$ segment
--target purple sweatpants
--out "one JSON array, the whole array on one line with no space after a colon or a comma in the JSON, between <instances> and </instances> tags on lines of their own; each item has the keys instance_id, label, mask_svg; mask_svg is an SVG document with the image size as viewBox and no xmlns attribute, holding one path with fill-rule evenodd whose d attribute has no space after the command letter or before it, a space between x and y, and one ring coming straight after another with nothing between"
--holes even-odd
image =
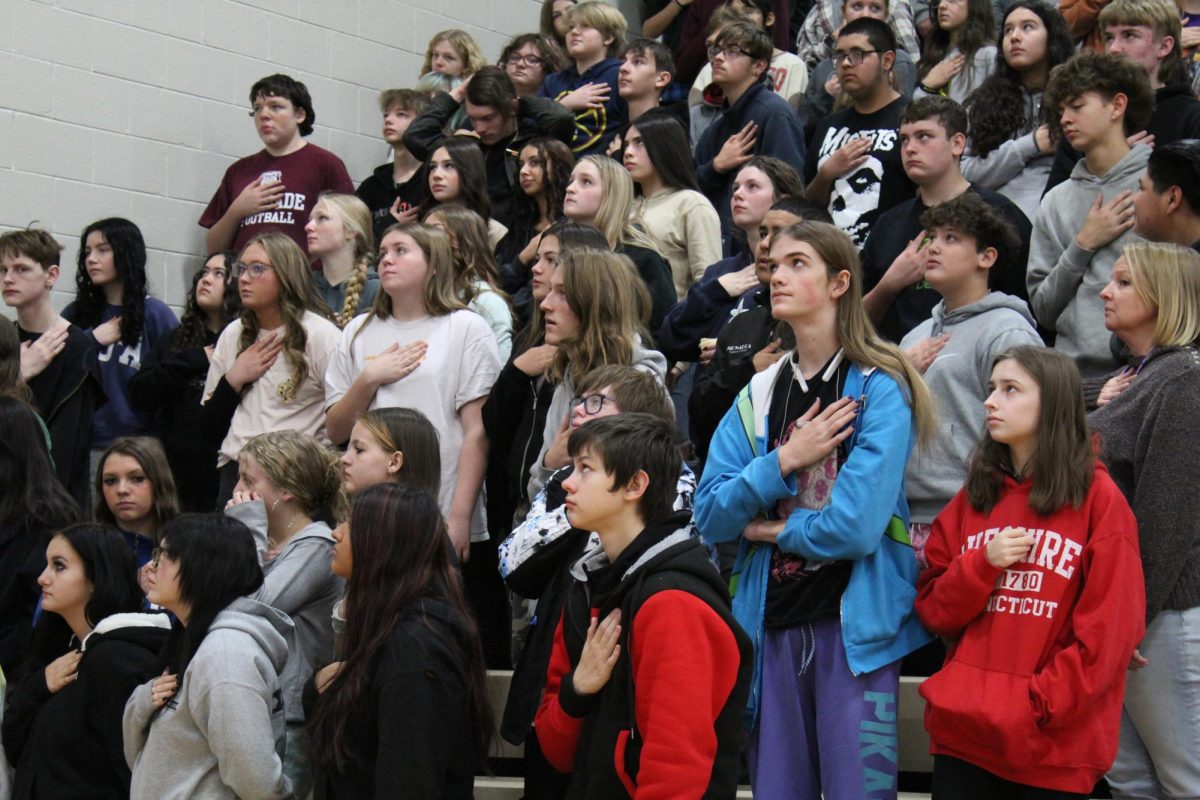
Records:
<instances>
[{"instance_id":1,"label":"purple sweatpants","mask_svg":"<svg viewBox=\"0 0 1200 800\"><path fill-rule=\"evenodd\" d=\"M900 662L854 677L846 661L839 619L830 619L786 629L766 629L763 640L761 701L757 724L750 734L747 750L752 786L756 797L796 800L858 800L894 800L897 796L897 698Z\"/></svg>"}]
</instances>

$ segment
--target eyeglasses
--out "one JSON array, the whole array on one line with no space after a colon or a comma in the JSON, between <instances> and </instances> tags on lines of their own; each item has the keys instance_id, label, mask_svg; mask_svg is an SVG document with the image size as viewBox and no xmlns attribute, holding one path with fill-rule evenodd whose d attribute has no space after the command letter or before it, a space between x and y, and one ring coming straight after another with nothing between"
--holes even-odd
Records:
<instances>
[{"instance_id":1,"label":"eyeglasses","mask_svg":"<svg viewBox=\"0 0 1200 800\"><path fill-rule=\"evenodd\" d=\"M722 47L718 45L712 45L707 48L707 55L709 60L713 60L719 55L723 54L727 60L743 56L749 57L751 55L739 46L733 45Z\"/></svg>"},{"instance_id":2,"label":"eyeglasses","mask_svg":"<svg viewBox=\"0 0 1200 800\"><path fill-rule=\"evenodd\" d=\"M248 264L239 262L235 266L236 275L239 278L243 277L248 272L252 279L259 279L269 270L273 269L272 265L257 262Z\"/></svg>"},{"instance_id":3,"label":"eyeglasses","mask_svg":"<svg viewBox=\"0 0 1200 800\"><path fill-rule=\"evenodd\" d=\"M571 413L579 406L582 405L586 414L590 416L600 413L603 408L605 402L613 402L611 399L602 394L597 393L584 396L580 396L574 397L571 401Z\"/></svg>"},{"instance_id":4,"label":"eyeglasses","mask_svg":"<svg viewBox=\"0 0 1200 800\"><path fill-rule=\"evenodd\" d=\"M540 67L543 63L543 59L537 55L522 55L518 53L511 53L506 60L506 64L512 66L522 63L529 67Z\"/></svg>"},{"instance_id":5,"label":"eyeglasses","mask_svg":"<svg viewBox=\"0 0 1200 800\"><path fill-rule=\"evenodd\" d=\"M151 559L149 563L158 568L158 566L162 557L172 558L170 552L166 547L161 546L157 546L152 549Z\"/></svg>"},{"instance_id":6,"label":"eyeglasses","mask_svg":"<svg viewBox=\"0 0 1200 800\"><path fill-rule=\"evenodd\" d=\"M852 67L862 64L867 55L882 52L877 50L863 50L855 48L847 52L836 51L832 56L832 60L835 67L840 67L843 62L845 62Z\"/></svg>"}]
</instances>

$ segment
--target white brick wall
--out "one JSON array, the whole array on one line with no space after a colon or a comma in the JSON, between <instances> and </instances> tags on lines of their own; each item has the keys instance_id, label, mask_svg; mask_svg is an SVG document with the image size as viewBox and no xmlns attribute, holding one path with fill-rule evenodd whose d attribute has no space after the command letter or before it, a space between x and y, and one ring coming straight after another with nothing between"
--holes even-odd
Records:
<instances>
[{"instance_id":1,"label":"white brick wall","mask_svg":"<svg viewBox=\"0 0 1200 800\"><path fill-rule=\"evenodd\" d=\"M441 29L460 27L470 32L493 61L510 36L537 28L539 0L14 0L0 0L0 229L24 227L34 221L53 232L66 249L56 300L60 307L71 300L79 233L90 222L105 216L127 216L141 227L150 251L148 269L152 292L179 308L189 277L202 260L203 232L195 223L229 163L261 147L247 113L249 87L260 77L283 70L307 84L318 116L311 141L340 155L356 183L390 155L379 137L378 91L414 81L430 36Z\"/></svg>"}]
</instances>

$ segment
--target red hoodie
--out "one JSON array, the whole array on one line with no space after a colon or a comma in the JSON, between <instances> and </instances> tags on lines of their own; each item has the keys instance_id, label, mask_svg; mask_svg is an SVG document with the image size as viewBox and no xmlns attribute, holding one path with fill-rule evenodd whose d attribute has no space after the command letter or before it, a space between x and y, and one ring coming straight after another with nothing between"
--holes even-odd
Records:
<instances>
[{"instance_id":1,"label":"red hoodie","mask_svg":"<svg viewBox=\"0 0 1200 800\"><path fill-rule=\"evenodd\" d=\"M988 515L975 511L962 490L935 520L925 553L930 567L920 577L915 611L928 630L949 639L946 664L919 689L926 702L925 725L931 736L931 753L956 757L1016 783L1066 792L1087 793L1115 760L1127 665L1144 632L1145 597L1135 520L1127 501L1098 461L1090 490L1080 508L1066 507L1044 517L1028 506L1032 482L1007 479L1000 500ZM1023 526L1035 535L1035 544L1025 558L1004 570L987 563L986 545L1002 528Z\"/></svg>"}]
</instances>

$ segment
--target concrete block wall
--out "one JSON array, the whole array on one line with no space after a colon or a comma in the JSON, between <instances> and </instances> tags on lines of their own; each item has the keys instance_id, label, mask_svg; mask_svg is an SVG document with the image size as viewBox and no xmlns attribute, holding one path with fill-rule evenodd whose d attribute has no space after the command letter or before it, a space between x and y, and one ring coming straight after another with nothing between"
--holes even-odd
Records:
<instances>
[{"instance_id":1,"label":"concrete block wall","mask_svg":"<svg viewBox=\"0 0 1200 800\"><path fill-rule=\"evenodd\" d=\"M55 301L60 308L72 299L79 233L90 222L106 216L127 216L141 227L150 251L148 267L151 291L178 309L203 252L203 231L195 224L229 163L262 148L248 114L248 90L257 78L282 70L305 82L313 97L317 124L309 140L340 155L356 184L391 155L380 137L379 91L415 81L428 40L440 29L461 28L472 34L492 61L512 35L537 29L540 0L57 0L0 0L0 229L21 228L33 222L53 232L66 249Z\"/></svg>"}]
</instances>

